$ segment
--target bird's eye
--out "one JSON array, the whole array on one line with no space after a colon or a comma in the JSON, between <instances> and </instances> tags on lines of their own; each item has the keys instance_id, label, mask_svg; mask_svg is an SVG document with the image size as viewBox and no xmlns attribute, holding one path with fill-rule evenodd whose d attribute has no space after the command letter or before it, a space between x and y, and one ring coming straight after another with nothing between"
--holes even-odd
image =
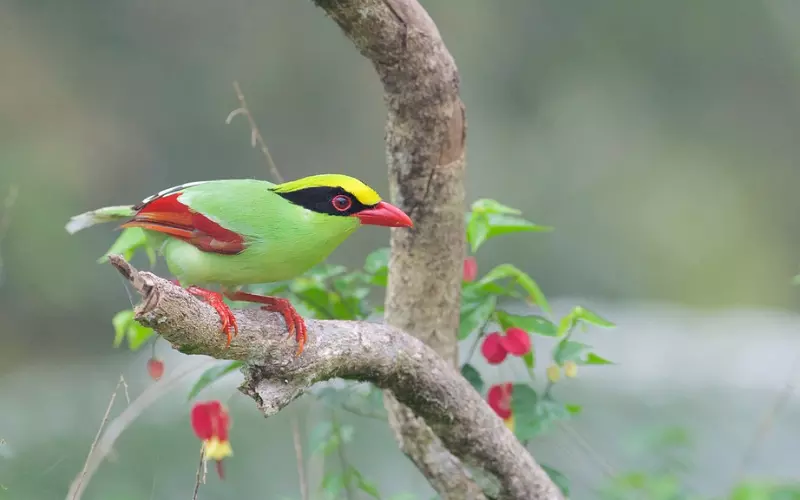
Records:
<instances>
[{"instance_id":1,"label":"bird's eye","mask_svg":"<svg viewBox=\"0 0 800 500\"><path fill-rule=\"evenodd\" d=\"M335 209L342 212L347 211L351 207L352 203L351 199L345 195L337 195L332 199L332 203Z\"/></svg>"}]
</instances>

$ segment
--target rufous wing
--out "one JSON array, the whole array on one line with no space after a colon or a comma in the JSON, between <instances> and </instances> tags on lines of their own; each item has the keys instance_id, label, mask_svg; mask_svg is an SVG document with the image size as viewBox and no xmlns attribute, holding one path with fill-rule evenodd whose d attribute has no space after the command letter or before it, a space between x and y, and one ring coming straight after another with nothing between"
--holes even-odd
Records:
<instances>
[{"instance_id":1,"label":"rufous wing","mask_svg":"<svg viewBox=\"0 0 800 500\"><path fill-rule=\"evenodd\" d=\"M120 227L137 227L166 234L191 244L201 250L207 252L231 255L241 253L245 248L244 238L239 234L224 227L192 209L178 200L182 192L175 192L147 201L143 206L139 207L135 216Z\"/></svg>"}]
</instances>

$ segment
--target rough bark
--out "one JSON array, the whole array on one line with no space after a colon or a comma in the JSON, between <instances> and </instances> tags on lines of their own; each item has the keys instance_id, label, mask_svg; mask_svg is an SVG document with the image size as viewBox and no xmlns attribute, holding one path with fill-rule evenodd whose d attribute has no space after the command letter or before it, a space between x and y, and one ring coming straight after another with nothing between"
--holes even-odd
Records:
<instances>
[{"instance_id":1,"label":"rough bark","mask_svg":"<svg viewBox=\"0 0 800 500\"><path fill-rule=\"evenodd\" d=\"M416 225L412 231L392 231L389 281L385 306L387 322L419 338L445 359L457 365L457 332L459 320L461 266L464 256L464 191L466 126L464 106L459 96L459 76L456 66L435 25L422 6L415 0L316 0L374 66L383 84L388 116L386 127L386 147L392 201L410 215ZM434 432L389 393L384 393L385 404L401 450L416 464L443 498L482 499L486 497L458 459L448 452Z\"/></svg>"},{"instance_id":2,"label":"rough bark","mask_svg":"<svg viewBox=\"0 0 800 500\"><path fill-rule=\"evenodd\" d=\"M225 335L221 333L219 316L213 308L172 283L151 273L138 271L118 255L112 255L109 260L144 298L135 308L135 320L152 328L181 352L244 361L246 379L240 390L251 397L265 416L274 415L316 382L337 377L370 382L393 393L399 402L425 421L455 457L493 475L502 486L501 498L525 500L562 498L558 490L521 444L453 366L420 340L390 325L362 322L307 320L309 338L304 352L296 358L294 340L287 338L285 325L280 315L253 308L234 311L240 331L227 349Z\"/></svg>"}]
</instances>

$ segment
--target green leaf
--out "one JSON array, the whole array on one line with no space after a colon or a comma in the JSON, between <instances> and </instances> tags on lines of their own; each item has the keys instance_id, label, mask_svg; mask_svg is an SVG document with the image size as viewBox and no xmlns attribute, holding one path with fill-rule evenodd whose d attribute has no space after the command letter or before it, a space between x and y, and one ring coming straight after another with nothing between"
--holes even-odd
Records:
<instances>
[{"instance_id":1,"label":"green leaf","mask_svg":"<svg viewBox=\"0 0 800 500\"><path fill-rule=\"evenodd\" d=\"M575 361L579 360L581 354L585 349L591 346L578 342L566 339L564 339L556 346L554 354L554 360L556 364L561 365L568 361Z\"/></svg>"},{"instance_id":2,"label":"green leaf","mask_svg":"<svg viewBox=\"0 0 800 500\"><path fill-rule=\"evenodd\" d=\"M500 214L517 215L521 214L521 211L500 203L495 200L483 198L485 199L479 199L472 203L471 208L472 212L475 212L487 214Z\"/></svg>"},{"instance_id":3,"label":"green leaf","mask_svg":"<svg viewBox=\"0 0 800 500\"><path fill-rule=\"evenodd\" d=\"M599 365L614 364L613 362L606 359L592 352L587 354L586 359L579 362L577 364L588 365Z\"/></svg>"},{"instance_id":4,"label":"green leaf","mask_svg":"<svg viewBox=\"0 0 800 500\"><path fill-rule=\"evenodd\" d=\"M540 306L540 308L546 312L551 313L550 307L542 291L533 279L521 270L510 264L501 264L489 271L478 283L483 285L507 278L511 278L528 293L531 300Z\"/></svg>"},{"instance_id":5,"label":"green leaf","mask_svg":"<svg viewBox=\"0 0 800 500\"><path fill-rule=\"evenodd\" d=\"M364 270L368 277L367 281L373 285L385 287L388 281L388 263L390 255L390 249L388 247L378 249L370 253L365 260Z\"/></svg>"},{"instance_id":6,"label":"green leaf","mask_svg":"<svg viewBox=\"0 0 800 500\"><path fill-rule=\"evenodd\" d=\"M469 310L461 312L460 319L458 339L462 340L468 337L474 331L479 328L488 321L495 309L497 300L496 296L487 296L476 306Z\"/></svg>"},{"instance_id":7,"label":"green leaf","mask_svg":"<svg viewBox=\"0 0 800 500\"><path fill-rule=\"evenodd\" d=\"M558 336L562 335L573 328L580 321L597 326L605 328L611 328L615 326L613 323L601 317L595 313L581 306L575 306L570 312L560 320L558 332Z\"/></svg>"},{"instance_id":8,"label":"green leaf","mask_svg":"<svg viewBox=\"0 0 800 500\"><path fill-rule=\"evenodd\" d=\"M337 472L327 472L323 478L321 485L322 489L327 493L337 498L341 491L343 491L346 486L346 480L345 475Z\"/></svg>"},{"instance_id":9,"label":"green leaf","mask_svg":"<svg viewBox=\"0 0 800 500\"><path fill-rule=\"evenodd\" d=\"M549 232L553 230L553 227L538 225L519 217L501 214L488 215L488 223L489 231L486 240L505 234L521 232Z\"/></svg>"},{"instance_id":10,"label":"green leaf","mask_svg":"<svg viewBox=\"0 0 800 500\"><path fill-rule=\"evenodd\" d=\"M341 437L342 443L347 443L351 441L354 435L354 427L345 425L339 427L339 436Z\"/></svg>"},{"instance_id":11,"label":"green leaf","mask_svg":"<svg viewBox=\"0 0 800 500\"><path fill-rule=\"evenodd\" d=\"M475 367L468 363L465 363L461 368L461 372L462 376L468 380L478 393L482 393L484 386L484 382L481 375Z\"/></svg>"},{"instance_id":12,"label":"green leaf","mask_svg":"<svg viewBox=\"0 0 800 500\"><path fill-rule=\"evenodd\" d=\"M557 326L549 320L539 315L515 315L509 314L503 311L498 311L497 314L499 324L505 330L511 327L515 327L520 328L528 332L536 333L540 335L552 337L556 336L558 332Z\"/></svg>"},{"instance_id":13,"label":"green leaf","mask_svg":"<svg viewBox=\"0 0 800 500\"><path fill-rule=\"evenodd\" d=\"M376 485L364 477L359 470L352 466L349 466L345 474L347 475L346 482L354 478L356 484L359 489L367 494L371 497L380 500L380 493Z\"/></svg>"},{"instance_id":14,"label":"green leaf","mask_svg":"<svg viewBox=\"0 0 800 500\"><path fill-rule=\"evenodd\" d=\"M333 424L328 419L320 422L313 428L309 434L309 447L312 455L321 454L326 455L328 454L333 435Z\"/></svg>"},{"instance_id":15,"label":"green leaf","mask_svg":"<svg viewBox=\"0 0 800 500\"><path fill-rule=\"evenodd\" d=\"M143 229L136 227L123 229L119 236L105 254L98 259L98 263L106 263L110 254L122 254L126 260L130 260L138 248L144 247L148 255L151 267L155 264L155 251L148 245L146 234Z\"/></svg>"},{"instance_id":16,"label":"green leaf","mask_svg":"<svg viewBox=\"0 0 800 500\"><path fill-rule=\"evenodd\" d=\"M597 314L581 306L576 306L573 310L577 318L593 325L605 328L612 328L616 326L615 324L601 317Z\"/></svg>"},{"instance_id":17,"label":"green leaf","mask_svg":"<svg viewBox=\"0 0 800 500\"><path fill-rule=\"evenodd\" d=\"M299 286L293 292L297 297L312 313L317 319L343 319L341 318L336 318L337 314L342 312L341 309L338 311L334 311L335 306L334 302L335 298L334 294L326 291L322 288L308 286L306 282Z\"/></svg>"},{"instance_id":18,"label":"green leaf","mask_svg":"<svg viewBox=\"0 0 800 500\"><path fill-rule=\"evenodd\" d=\"M466 234L472 253L476 253L480 246L489 239L505 234L517 232L534 232L549 231L553 228L536 224L519 217L521 211L505 205L490 199L479 199L471 205L471 212L467 215Z\"/></svg>"},{"instance_id":19,"label":"green leaf","mask_svg":"<svg viewBox=\"0 0 800 500\"><path fill-rule=\"evenodd\" d=\"M512 396L512 408L515 415L515 433L520 441L526 441L550 429L554 422L570 418L571 414L565 407L550 399L542 399L538 400L532 410L528 406L529 402L524 404L525 409L524 413L521 407L519 413L515 407L515 401L517 398L517 388L515 384L514 392ZM524 403L517 403L521 405Z\"/></svg>"},{"instance_id":20,"label":"green leaf","mask_svg":"<svg viewBox=\"0 0 800 500\"><path fill-rule=\"evenodd\" d=\"M127 331L127 335L129 350L136 351L143 345L155 334L154 330L148 327L143 326L134 319L129 325Z\"/></svg>"},{"instance_id":21,"label":"green leaf","mask_svg":"<svg viewBox=\"0 0 800 500\"><path fill-rule=\"evenodd\" d=\"M512 412L517 420L527 415L532 415L535 413L537 404L539 400L538 394L530 385L521 383L513 384L511 402L511 406Z\"/></svg>"},{"instance_id":22,"label":"green leaf","mask_svg":"<svg viewBox=\"0 0 800 500\"><path fill-rule=\"evenodd\" d=\"M476 253L479 248L486 240L490 229L488 219L483 214L472 214L467 224L466 233L467 240L470 246L471 253Z\"/></svg>"},{"instance_id":23,"label":"green leaf","mask_svg":"<svg viewBox=\"0 0 800 500\"><path fill-rule=\"evenodd\" d=\"M547 473L550 478L559 488L562 492L565 497L569 499L570 491L570 483L568 478L562 473L557 470L543 464L540 464L541 468Z\"/></svg>"},{"instance_id":24,"label":"green leaf","mask_svg":"<svg viewBox=\"0 0 800 500\"><path fill-rule=\"evenodd\" d=\"M191 388L187 397L187 400L191 400L194 398L205 388L226 375L240 368L245 364L241 361L232 361L216 365L206 369L203 373Z\"/></svg>"},{"instance_id":25,"label":"green leaf","mask_svg":"<svg viewBox=\"0 0 800 500\"><path fill-rule=\"evenodd\" d=\"M129 326L133 320L134 316L134 311L131 309L119 311L112 319L112 324L115 330L114 347L119 347L126 335Z\"/></svg>"},{"instance_id":26,"label":"green leaf","mask_svg":"<svg viewBox=\"0 0 800 500\"><path fill-rule=\"evenodd\" d=\"M530 374L532 374L535 367L535 355L533 346L530 351L522 356L522 358Z\"/></svg>"},{"instance_id":27,"label":"green leaf","mask_svg":"<svg viewBox=\"0 0 800 500\"><path fill-rule=\"evenodd\" d=\"M155 334L154 330L142 325L134 319L134 310L124 310L117 313L112 319L112 324L115 331L115 335L113 345L118 348L121 345L123 338L127 338L129 349L136 351L151 337Z\"/></svg>"},{"instance_id":28,"label":"green leaf","mask_svg":"<svg viewBox=\"0 0 800 500\"><path fill-rule=\"evenodd\" d=\"M368 274L373 275L388 268L388 264L390 255L390 248L384 247L373 251L365 259L364 269Z\"/></svg>"},{"instance_id":29,"label":"green leaf","mask_svg":"<svg viewBox=\"0 0 800 500\"><path fill-rule=\"evenodd\" d=\"M565 408L570 415L575 416L576 416L582 412L582 406L577 404L567 404L566 403Z\"/></svg>"}]
</instances>

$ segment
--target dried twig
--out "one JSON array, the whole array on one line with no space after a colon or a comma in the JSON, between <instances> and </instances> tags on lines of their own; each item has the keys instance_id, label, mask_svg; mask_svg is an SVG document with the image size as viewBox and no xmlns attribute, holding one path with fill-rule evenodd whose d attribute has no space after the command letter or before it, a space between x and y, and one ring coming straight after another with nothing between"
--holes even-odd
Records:
<instances>
[{"instance_id":1,"label":"dried twig","mask_svg":"<svg viewBox=\"0 0 800 500\"><path fill-rule=\"evenodd\" d=\"M89 464L104 427L107 422L117 394L121 386L126 383L122 374L111 396L103 418L94 440L92 443L83 468L77 480L77 486L74 491L72 497L73 500L77 498L85 477L86 477Z\"/></svg>"},{"instance_id":2,"label":"dried twig","mask_svg":"<svg viewBox=\"0 0 800 500\"><path fill-rule=\"evenodd\" d=\"M798 378L800 378L800 354L797 354L793 362L787 380L782 390L777 396L771 406L767 408L756 431L742 456L742 458L734 477L734 484L739 482L745 470L755 455L760 445L773 425L775 418L781 411L794 390Z\"/></svg>"},{"instance_id":3,"label":"dried twig","mask_svg":"<svg viewBox=\"0 0 800 500\"><path fill-rule=\"evenodd\" d=\"M191 363L189 367L184 370L176 370L168 376L149 386L117 417L109 424L100 438L93 443L92 449L82 472L75 478L66 496L67 500L79 500L91 478L105 458L111 453L114 444L123 431L129 427L142 413L159 399L168 393L187 375L201 368L205 368L213 364L215 360L204 360L198 363Z\"/></svg>"},{"instance_id":4,"label":"dried twig","mask_svg":"<svg viewBox=\"0 0 800 500\"><path fill-rule=\"evenodd\" d=\"M308 485L306 475L301 438L297 418L296 416L292 416L291 421L291 426L293 438L293 442L296 454L296 458L301 496L302 500L309 500L308 491Z\"/></svg>"},{"instance_id":5,"label":"dried twig","mask_svg":"<svg viewBox=\"0 0 800 500\"><path fill-rule=\"evenodd\" d=\"M192 500L197 500L198 496L199 487L201 483L205 484L204 464L205 462L204 447L201 447L200 454L200 458L197 470Z\"/></svg>"},{"instance_id":6,"label":"dried twig","mask_svg":"<svg viewBox=\"0 0 800 500\"><path fill-rule=\"evenodd\" d=\"M237 81L233 81L233 86L241 106L230 113L226 119L226 124L230 124L233 118L239 114L243 114L247 117L251 131L251 147L259 146L265 157L268 166L273 176L279 183L283 183L284 180L270 154L257 125L248 107L243 93Z\"/></svg>"}]
</instances>

